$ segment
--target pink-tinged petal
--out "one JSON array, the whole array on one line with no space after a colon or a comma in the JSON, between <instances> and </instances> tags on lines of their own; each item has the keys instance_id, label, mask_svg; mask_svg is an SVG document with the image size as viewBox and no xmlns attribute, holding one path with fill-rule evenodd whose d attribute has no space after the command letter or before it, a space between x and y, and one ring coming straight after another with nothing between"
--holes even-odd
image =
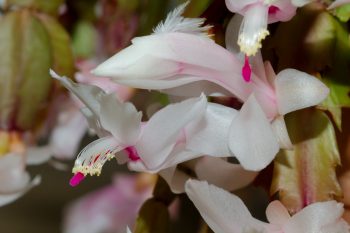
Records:
<instances>
[{"instance_id":1,"label":"pink-tinged petal","mask_svg":"<svg viewBox=\"0 0 350 233\"><path fill-rule=\"evenodd\" d=\"M21 189L11 193L0 193L0 207L8 204L13 202L22 196L26 193L31 189L36 186L40 184L41 180L40 176L36 176L32 181L26 184L26 186Z\"/></svg>"},{"instance_id":2,"label":"pink-tinged petal","mask_svg":"<svg viewBox=\"0 0 350 233\"><path fill-rule=\"evenodd\" d=\"M143 130L139 140L135 146L143 162L151 169L157 168L159 166L165 161L173 149L184 127L192 121L202 117L205 111L207 104L206 98L203 94L201 97L187 100L180 103L169 105L156 113L147 123Z\"/></svg>"},{"instance_id":3,"label":"pink-tinged petal","mask_svg":"<svg viewBox=\"0 0 350 233\"><path fill-rule=\"evenodd\" d=\"M76 201L67 208L65 212L63 232L70 233L85 233L108 232L125 232L125 226L133 226L138 212L142 204L147 198L151 197L151 186L139 188L140 182L136 176L118 175L117 180L113 184L88 194Z\"/></svg>"},{"instance_id":4,"label":"pink-tinged petal","mask_svg":"<svg viewBox=\"0 0 350 233\"><path fill-rule=\"evenodd\" d=\"M250 232L256 230L257 232L265 230L263 229L268 225L252 217L244 203L236 196L220 188L210 185L207 182L201 181L190 180L186 182L185 190L187 194L199 211L206 222L215 233L235 233Z\"/></svg>"},{"instance_id":5,"label":"pink-tinged petal","mask_svg":"<svg viewBox=\"0 0 350 233\"><path fill-rule=\"evenodd\" d=\"M172 98L177 97L175 96L182 97L189 97L198 96L202 93L203 93L207 96L234 96L234 95L219 85L209 81L205 81L201 80L203 81L197 81L181 86L164 90L161 91L165 93L173 96Z\"/></svg>"},{"instance_id":6,"label":"pink-tinged petal","mask_svg":"<svg viewBox=\"0 0 350 233\"><path fill-rule=\"evenodd\" d=\"M268 220L271 224L276 225L281 227L285 225L289 220L291 218L290 215L287 210L280 201L272 201L268 206L266 210L266 216Z\"/></svg>"},{"instance_id":7,"label":"pink-tinged petal","mask_svg":"<svg viewBox=\"0 0 350 233\"><path fill-rule=\"evenodd\" d=\"M270 86L274 87L275 83L276 75L275 71L274 71L272 66L270 62L269 61L265 61L267 62L264 62L264 67L266 79L267 81L270 85Z\"/></svg>"},{"instance_id":8,"label":"pink-tinged petal","mask_svg":"<svg viewBox=\"0 0 350 233\"><path fill-rule=\"evenodd\" d=\"M29 147L26 151L26 164L31 165L37 165L42 164L50 160L53 155L53 151L50 145L47 145L45 146Z\"/></svg>"},{"instance_id":9,"label":"pink-tinged petal","mask_svg":"<svg viewBox=\"0 0 350 233\"><path fill-rule=\"evenodd\" d=\"M141 123L142 113L137 111L134 105L128 102L124 103L120 102L117 97L113 94L109 94L100 97L100 119L102 127L108 130L115 137L117 141L124 145L134 145L139 137L141 129Z\"/></svg>"},{"instance_id":10,"label":"pink-tinged petal","mask_svg":"<svg viewBox=\"0 0 350 233\"><path fill-rule=\"evenodd\" d=\"M339 221L344 211L343 204L338 203L335 201L329 201L327 202L320 202L312 204L306 207L296 214L287 222L283 228L285 233L294 233L296 232L301 233L320 232L323 227L333 224Z\"/></svg>"},{"instance_id":11,"label":"pink-tinged petal","mask_svg":"<svg viewBox=\"0 0 350 233\"><path fill-rule=\"evenodd\" d=\"M247 6L255 3L259 3L259 0L225 0L227 8L232 12L236 13L244 11L244 7L245 9Z\"/></svg>"},{"instance_id":12,"label":"pink-tinged petal","mask_svg":"<svg viewBox=\"0 0 350 233\"><path fill-rule=\"evenodd\" d=\"M111 136L107 137L101 138L92 142L85 147L78 155L74 165L73 172L74 174L81 173L85 176L88 174L93 175L98 175L100 174L104 164L109 160L115 157L115 154L125 148L125 146L120 145L118 141L116 141L114 137Z\"/></svg>"},{"instance_id":13,"label":"pink-tinged petal","mask_svg":"<svg viewBox=\"0 0 350 233\"><path fill-rule=\"evenodd\" d=\"M276 94L278 109L280 114L284 115L290 112L312 106L316 105L320 103L328 96L329 92L328 87L316 78L306 73L293 69L287 69L280 72L277 76L275 83Z\"/></svg>"},{"instance_id":14,"label":"pink-tinged petal","mask_svg":"<svg viewBox=\"0 0 350 233\"><path fill-rule=\"evenodd\" d=\"M244 168L248 170L258 171L264 168L272 161L279 150L279 146L270 124L263 111L253 95L245 102L238 115L234 119L230 127L229 142L229 148L232 153L239 161Z\"/></svg>"},{"instance_id":15,"label":"pink-tinged petal","mask_svg":"<svg viewBox=\"0 0 350 233\"><path fill-rule=\"evenodd\" d=\"M58 122L51 134L50 141L49 143L52 149L53 157L60 159L70 159L74 157L78 149L79 149L80 143L86 132L88 128L87 122L82 114L76 109L74 110L70 110L61 112L58 118Z\"/></svg>"},{"instance_id":16,"label":"pink-tinged petal","mask_svg":"<svg viewBox=\"0 0 350 233\"><path fill-rule=\"evenodd\" d=\"M285 122L283 116L279 116L271 123L272 125L273 130L280 146L280 148L285 149L293 149L293 145L290 139Z\"/></svg>"},{"instance_id":17,"label":"pink-tinged petal","mask_svg":"<svg viewBox=\"0 0 350 233\"><path fill-rule=\"evenodd\" d=\"M12 154L7 154L1 157L0 158L0 193L10 193L22 190L28 183L30 179L29 174L25 170L25 157L20 154L10 153Z\"/></svg>"},{"instance_id":18,"label":"pink-tinged petal","mask_svg":"<svg viewBox=\"0 0 350 233\"><path fill-rule=\"evenodd\" d=\"M185 127L186 143L186 149L198 152L207 155L221 157L225 157L230 155L230 152L227 146L227 140L229 133L230 126L232 121L237 114L237 111L231 108L216 104L212 103L208 103L205 113L203 117L189 124Z\"/></svg>"},{"instance_id":19,"label":"pink-tinged petal","mask_svg":"<svg viewBox=\"0 0 350 233\"><path fill-rule=\"evenodd\" d=\"M307 4L312 2L314 0L291 0L291 1L294 6L301 7Z\"/></svg>"},{"instance_id":20,"label":"pink-tinged petal","mask_svg":"<svg viewBox=\"0 0 350 233\"><path fill-rule=\"evenodd\" d=\"M332 4L326 9L331 10L333 9L341 6L346 4L350 4L350 0L337 0L333 2L332 3Z\"/></svg>"},{"instance_id":21,"label":"pink-tinged petal","mask_svg":"<svg viewBox=\"0 0 350 233\"><path fill-rule=\"evenodd\" d=\"M289 21L296 13L297 6L296 8L296 6L292 4L291 0L280 0L272 3L272 7L275 7L276 11L275 9L274 11L269 13L269 18L268 20L269 24L272 23L282 21L282 22Z\"/></svg>"},{"instance_id":22,"label":"pink-tinged petal","mask_svg":"<svg viewBox=\"0 0 350 233\"><path fill-rule=\"evenodd\" d=\"M99 87L108 93L115 93L118 97L120 100L125 101L131 98L131 97L133 93L134 92L132 88L130 88L123 86L117 84L113 82L108 78L95 76L90 73L96 66L96 64L92 61L85 61L77 63L77 66L81 73L76 73L75 75L75 79L80 83L81 83L98 86Z\"/></svg>"},{"instance_id":23,"label":"pink-tinged petal","mask_svg":"<svg viewBox=\"0 0 350 233\"><path fill-rule=\"evenodd\" d=\"M237 190L246 186L253 182L259 172L255 172L244 170L241 166L237 164L233 164L226 161L224 159L207 156L204 156L196 161L193 169L199 180L204 180L211 184L217 186L226 190L232 191Z\"/></svg>"}]
</instances>

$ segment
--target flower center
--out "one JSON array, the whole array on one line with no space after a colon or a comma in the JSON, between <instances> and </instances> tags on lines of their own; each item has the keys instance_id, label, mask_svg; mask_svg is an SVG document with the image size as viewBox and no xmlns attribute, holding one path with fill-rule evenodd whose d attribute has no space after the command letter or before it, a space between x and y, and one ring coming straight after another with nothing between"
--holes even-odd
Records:
<instances>
[{"instance_id":1,"label":"flower center","mask_svg":"<svg viewBox=\"0 0 350 233\"><path fill-rule=\"evenodd\" d=\"M130 160L132 161L136 161L140 160L140 158L136 149L134 146L130 146L124 149L126 153L127 153Z\"/></svg>"}]
</instances>

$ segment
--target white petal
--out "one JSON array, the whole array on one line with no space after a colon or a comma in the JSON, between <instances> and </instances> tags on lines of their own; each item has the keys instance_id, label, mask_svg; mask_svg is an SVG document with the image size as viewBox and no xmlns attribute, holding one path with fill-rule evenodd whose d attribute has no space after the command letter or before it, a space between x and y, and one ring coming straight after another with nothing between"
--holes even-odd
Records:
<instances>
[{"instance_id":1,"label":"white petal","mask_svg":"<svg viewBox=\"0 0 350 233\"><path fill-rule=\"evenodd\" d=\"M73 82L72 80L65 77L58 76L53 70L49 70L52 77L60 81L63 86L64 86L83 102L94 114L98 115L99 111L99 106L98 97L105 94L105 92L100 88L96 86L94 86L83 84L78 84Z\"/></svg>"},{"instance_id":2,"label":"white petal","mask_svg":"<svg viewBox=\"0 0 350 233\"><path fill-rule=\"evenodd\" d=\"M126 231L128 232L126 233L132 233L130 229L129 228L128 226Z\"/></svg>"},{"instance_id":3,"label":"white petal","mask_svg":"<svg viewBox=\"0 0 350 233\"><path fill-rule=\"evenodd\" d=\"M321 232L322 227L325 226L336 223L338 221L339 221L344 211L343 204L338 203L335 201L330 201L326 202L321 202L312 204L306 207L292 217L290 221L284 226L284 233L293 233L297 232L300 233Z\"/></svg>"},{"instance_id":4,"label":"white petal","mask_svg":"<svg viewBox=\"0 0 350 233\"><path fill-rule=\"evenodd\" d=\"M47 145L45 146L29 147L26 152L26 163L29 165L37 165L42 164L48 161L53 155L53 151L50 145Z\"/></svg>"},{"instance_id":5,"label":"white petal","mask_svg":"<svg viewBox=\"0 0 350 233\"><path fill-rule=\"evenodd\" d=\"M234 156L239 160L241 164L245 169L257 171L264 168L273 160L279 149L278 143L271 126L263 111L255 99L253 94L245 103L241 109L237 117L233 121L230 127L229 143L229 147Z\"/></svg>"},{"instance_id":6,"label":"white petal","mask_svg":"<svg viewBox=\"0 0 350 233\"><path fill-rule=\"evenodd\" d=\"M68 113L62 113L64 114L68 114L66 120L60 120L60 117L58 123L53 130L50 137L50 143L54 157L60 159L70 159L74 157L78 149L79 149L80 143L86 132L88 127L87 123L82 114L78 110L72 111Z\"/></svg>"},{"instance_id":7,"label":"white petal","mask_svg":"<svg viewBox=\"0 0 350 233\"><path fill-rule=\"evenodd\" d=\"M239 12L245 9L248 5L253 4L259 2L256 0L225 0L227 8L232 12L237 13L235 12Z\"/></svg>"},{"instance_id":8,"label":"white petal","mask_svg":"<svg viewBox=\"0 0 350 233\"><path fill-rule=\"evenodd\" d=\"M19 191L23 189L28 183L30 179L29 174L25 170L25 159L24 155L12 153L10 154L3 155L0 159L0 193L10 193Z\"/></svg>"},{"instance_id":9,"label":"white petal","mask_svg":"<svg viewBox=\"0 0 350 233\"><path fill-rule=\"evenodd\" d=\"M140 134L142 113L137 111L134 105L128 102L124 103L120 102L114 94L108 94L100 97L100 117L101 125L106 129L111 132L114 137L121 143L125 145L134 145L136 142Z\"/></svg>"},{"instance_id":10,"label":"white petal","mask_svg":"<svg viewBox=\"0 0 350 233\"><path fill-rule=\"evenodd\" d=\"M278 108L281 115L284 115L290 112L312 106L316 105L320 103L328 96L329 90L326 85L316 78L303 72L293 69L287 69L280 72L277 76L275 81L275 85Z\"/></svg>"},{"instance_id":11,"label":"white petal","mask_svg":"<svg viewBox=\"0 0 350 233\"><path fill-rule=\"evenodd\" d=\"M177 139L181 132L188 123L203 116L207 103L206 98L203 94L201 97L187 100L177 104L169 105L155 114L153 116L147 123L143 130L140 138L136 145L137 150L142 160L150 169L155 168L162 164L167 158L177 142Z\"/></svg>"},{"instance_id":12,"label":"white petal","mask_svg":"<svg viewBox=\"0 0 350 233\"><path fill-rule=\"evenodd\" d=\"M350 0L337 0L333 2L332 3L327 9L330 10L341 6L346 4L350 4Z\"/></svg>"},{"instance_id":13,"label":"white petal","mask_svg":"<svg viewBox=\"0 0 350 233\"><path fill-rule=\"evenodd\" d=\"M266 216L268 220L271 224L277 225L281 227L283 226L289 221L290 217L290 216L287 210L282 204L280 201L272 201L268 206L266 210Z\"/></svg>"},{"instance_id":14,"label":"white petal","mask_svg":"<svg viewBox=\"0 0 350 233\"><path fill-rule=\"evenodd\" d=\"M278 116L272 123L272 127L279 144L281 149L293 149L293 145L288 134L287 128L283 116Z\"/></svg>"},{"instance_id":15,"label":"white petal","mask_svg":"<svg viewBox=\"0 0 350 233\"><path fill-rule=\"evenodd\" d=\"M255 172L244 170L241 166L237 164L233 164L226 161L224 159L207 156L205 156L196 160L194 167L194 171L198 179L207 181L209 183L217 186L226 190L232 191L237 190L246 186L253 182L259 172Z\"/></svg>"},{"instance_id":16,"label":"white petal","mask_svg":"<svg viewBox=\"0 0 350 233\"><path fill-rule=\"evenodd\" d=\"M265 224L256 219L253 218L244 204L238 197L222 189L221 189L202 181L189 180L186 183L185 189L187 194L199 211L206 222L215 233L236 233L249 232L253 230L264 230Z\"/></svg>"},{"instance_id":17,"label":"white petal","mask_svg":"<svg viewBox=\"0 0 350 233\"><path fill-rule=\"evenodd\" d=\"M102 127L98 116L93 113L88 107L84 107L80 109L81 114L84 116L88 124L89 130L94 131L92 132L96 134L100 137L110 136L110 133Z\"/></svg>"},{"instance_id":18,"label":"white petal","mask_svg":"<svg viewBox=\"0 0 350 233\"><path fill-rule=\"evenodd\" d=\"M231 52L237 56L242 56L241 59L243 62L244 56L243 54L240 54L240 49L237 43L239 34L240 27L243 21L243 16L239 15L240 14L235 14L231 19L228 24L226 30L225 37L225 41L226 49L227 49Z\"/></svg>"},{"instance_id":19,"label":"white petal","mask_svg":"<svg viewBox=\"0 0 350 233\"><path fill-rule=\"evenodd\" d=\"M199 152L203 154L220 157L226 157L230 155L230 152L227 145L230 126L232 121L237 114L237 111L231 108L216 104L212 103L209 103L205 112L204 117L192 122L187 126L185 130L186 138L186 148L193 151Z\"/></svg>"},{"instance_id":20,"label":"white petal","mask_svg":"<svg viewBox=\"0 0 350 233\"><path fill-rule=\"evenodd\" d=\"M291 0L291 1L295 6L300 7L301 7L313 1L314 0Z\"/></svg>"},{"instance_id":21,"label":"white petal","mask_svg":"<svg viewBox=\"0 0 350 233\"><path fill-rule=\"evenodd\" d=\"M41 178L40 176L36 176L30 183L26 185L23 189L13 193L9 194L1 194L0 192L0 207L10 203L16 200L22 196L32 188L40 184L41 180Z\"/></svg>"}]
</instances>

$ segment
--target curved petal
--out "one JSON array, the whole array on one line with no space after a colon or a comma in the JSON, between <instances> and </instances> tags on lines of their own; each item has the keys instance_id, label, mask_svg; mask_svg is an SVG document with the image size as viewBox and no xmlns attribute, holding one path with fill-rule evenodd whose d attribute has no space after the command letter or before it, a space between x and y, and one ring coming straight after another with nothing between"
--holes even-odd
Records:
<instances>
[{"instance_id":1,"label":"curved petal","mask_svg":"<svg viewBox=\"0 0 350 233\"><path fill-rule=\"evenodd\" d=\"M224 189L231 191L237 190L246 186L253 182L259 172L255 172L244 170L241 165L229 163L223 159L208 156L204 156L196 161L193 169L198 179L207 181L209 183Z\"/></svg>"},{"instance_id":2,"label":"curved petal","mask_svg":"<svg viewBox=\"0 0 350 233\"><path fill-rule=\"evenodd\" d=\"M186 141L186 149L194 151L207 155L221 157L228 157L230 154L230 152L227 145L230 126L232 121L236 116L238 112L231 108L216 104L212 103L208 103L205 113L203 117L187 125L185 129Z\"/></svg>"},{"instance_id":3,"label":"curved petal","mask_svg":"<svg viewBox=\"0 0 350 233\"><path fill-rule=\"evenodd\" d=\"M225 0L226 5L227 7L230 11L235 13L240 12L249 5L260 2L258 1L260 0Z\"/></svg>"},{"instance_id":4,"label":"curved petal","mask_svg":"<svg viewBox=\"0 0 350 233\"><path fill-rule=\"evenodd\" d=\"M283 116L278 116L272 123L272 127L279 144L281 149L293 149L293 145L290 139L285 122Z\"/></svg>"},{"instance_id":5,"label":"curved petal","mask_svg":"<svg viewBox=\"0 0 350 233\"><path fill-rule=\"evenodd\" d=\"M289 220L291 218L287 210L282 204L280 201L272 201L268 206L266 210L266 216L268 220L270 223L281 227L285 225Z\"/></svg>"},{"instance_id":6,"label":"curved petal","mask_svg":"<svg viewBox=\"0 0 350 233\"><path fill-rule=\"evenodd\" d=\"M240 53L240 49L237 43L239 34L240 27L243 21L243 16L239 15L240 14L235 14L231 19L228 24L226 30L225 37L225 41L226 49L240 57L240 60L244 61L244 54L242 54Z\"/></svg>"},{"instance_id":7,"label":"curved petal","mask_svg":"<svg viewBox=\"0 0 350 233\"><path fill-rule=\"evenodd\" d=\"M298 7L301 7L313 1L314 0L291 0L292 4Z\"/></svg>"},{"instance_id":8,"label":"curved petal","mask_svg":"<svg viewBox=\"0 0 350 233\"><path fill-rule=\"evenodd\" d=\"M65 112L61 113L61 117L64 113L66 115L63 120L59 115L59 120L57 125L53 130L51 134L49 143L52 149L53 157L60 159L71 159L76 153L79 148L80 143L86 132L88 128L87 122L82 114L76 109L69 112Z\"/></svg>"},{"instance_id":9,"label":"curved petal","mask_svg":"<svg viewBox=\"0 0 350 233\"><path fill-rule=\"evenodd\" d=\"M152 116L143 129L141 136L135 147L136 147L140 157L150 170L161 165L167 158L177 142L177 139L185 126L194 120L202 117L205 111L207 104L206 98L203 94L201 97L189 99L177 104L169 105Z\"/></svg>"},{"instance_id":10,"label":"curved petal","mask_svg":"<svg viewBox=\"0 0 350 233\"><path fill-rule=\"evenodd\" d=\"M331 10L333 9L341 6L346 4L350 4L350 0L337 0L333 2L332 3L332 4L326 9Z\"/></svg>"},{"instance_id":11,"label":"curved petal","mask_svg":"<svg viewBox=\"0 0 350 233\"><path fill-rule=\"evenodd\" d=\"M68 89L70 91L84 103L86 107L88 107L94 114L98 115L100 105L97 98L106 93L100 88L96 86L94 86L83 84L78 84L76 83L64 76L61 77L52 70L50 70L50 73L52 77L60 81L62 85Z\"/></svg>"},{"instance_id":12,"label":"curved petal","mask_svg":"<svg viewBox=\"0 0 350 233\"><path fill-rule=\"evenodd\" d=\"M279 150L279 146L276 138L272 130L270 123L253 95L245 102L238 115L234 119L230 127L229 142L229 149L238 160L245 169L257 171L264 168L272 161Z\"/></svg>"},{"instance_id":13,"label":"curved petal","mask_svg":"<svg viewBox=\"0 0 350 233\"><path fill-rule=\"evenodd\" d=\"M100 97L100 118L101 124L103 128L108 129L117 140L121 143L128 146L130 145L134 145L139 137L141 129L141 123L142 113L137 111L134 105L128 102L124 103L120 102L117 97L113 94L109 94Z\"/></svg>"},{"instance_id":14,"label":"curved petal","mask_svg":"<svg viewBox=\"0 0 350 233\"><path fill-rule=\"evenodd\" d=\"M269 24L272 23L282 21L282 22L289 21L296 13L297 6L296 8L296 6L292 4L291 0L281 0L277 1L274 1L272 4L273 6L278 8L275 12L271 13L270 11L269 15L269 19L268 20Z\"/></svg>"},{"instance_id":15,"label":"curved petal","mask_svg":"<svg viewBox=\"0 0 350 233\"><path fill-rule=\"evenodd\" d=\"M300 233L321 232L322 227L328 225L333 224L339 221L344 211L343 204L338 203L335 201L330 201L326 202L321 202L312 204L306 207L292 217L290 221L284 226L284 233L293 233L297 232Z\"/></svg>"},{"instance_id":16,"label":"curved petal","mask_svg":"<svg viewBox=\"0 0 350 233\"><path fill-rule=\"evenodd\" d=\"M266 224L252 217L244 203L236 196L224 190L202 181L190 180L186 182L185 189L186 193L197 208L206 222L215 233L235 233L250 232L254 230L260 231L265 229Z\"/></svg>"},{"instance_id":17,"label":"curved petal","mask_svg":"<svg viewBox=\"0 0 350 233\"><path fill-rule=\"evenodd\" d=\"M27 185L30 179L29 174L25 170L25 159L23 155L19 154L11 153L12 154L7 154L1 157L0 160L0 193L10 194L22 190Z\"/></svg>"},{"instance_id":18,"label":"curved petal","mask_svg":"<svg viewBox=\"0 0 350 233\"><path fill-rule=\"evenodd\" d=\"M276 96L278 109L280 114L284 115L290 112L312 106L316 105L323 101L327 97L329 93L328 87L316 78L303 72L293 69L287 69L280 72L277 76L275 82Z\"/></svg>"}]
</instances>

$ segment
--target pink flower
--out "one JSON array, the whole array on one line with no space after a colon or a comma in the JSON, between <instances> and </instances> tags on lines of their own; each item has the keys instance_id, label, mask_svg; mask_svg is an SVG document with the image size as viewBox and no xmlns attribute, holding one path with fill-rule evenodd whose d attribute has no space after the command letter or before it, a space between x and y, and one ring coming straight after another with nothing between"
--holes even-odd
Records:
<instances>
[{"instance_id":1,"label":"pink flower","mask_svg":"<svg viewBox=\"0 0 350 233\"><path fill-rule=\"evenodd\" d=\"M118 175L112 185L96 191L85 196L74 202L66 211L64 226L64 233L85 233L108 232L125 232L125 226L133 226L138 212L144 201L152 196L152 187L151 183L139 185L145 175L142 174L137 176L127 175Z\"/></svg>"},{"instance_id":2,"label":"pink flower","mask_svg":"<svg viewBox=\"0 0 350 233\"><path fill-rule=\"evenodd\" d=\"M349 233L349 226L341 217L344 211L343 205L335 201L321 202L309 205L293 216L290 216L286 208L278 201L271 202L267 208L266 212L267 218L270 223L266 223L254 218L241 200L236 196L222 189L216 187L205 182L191 180L186 183L186 193L193 202L206 222L215 233L240 233L251 232L258 233L262 232L271 233Z\"/></svg>"},{"instance_id":3,"label":"pink flower","mask_svg":"<svg viewBox=\"0 0 350 233\"><path fill-rule=\"evenodd\" d=\"M133 38L132 45L118 53L97 67L93 72L98 75L112 77L112 80L118 83L138 88L151 89L174 92L174 87L180 87L180 90L175 90L175 94L190 95L198 95L198 91L208 94L219 91L227 95L227 92L245 102L253 92L259 103L270 120L274 119L289 112L318 104L328 95L329 90L324 84L314 77L294 69L287 69L282 71L276 76L270 66L265 69L260 55L251 61L253 66L251 77L251 82L247 83L241 78L242 61L234 54L220 46L202 33L208 29L200 26L200 19L192 23L180 16L183 8L170 14L164 24L158 27L154 34L149 36ZM208 82L213 83L208 86Z\"/></svg>"}]
</instances>

